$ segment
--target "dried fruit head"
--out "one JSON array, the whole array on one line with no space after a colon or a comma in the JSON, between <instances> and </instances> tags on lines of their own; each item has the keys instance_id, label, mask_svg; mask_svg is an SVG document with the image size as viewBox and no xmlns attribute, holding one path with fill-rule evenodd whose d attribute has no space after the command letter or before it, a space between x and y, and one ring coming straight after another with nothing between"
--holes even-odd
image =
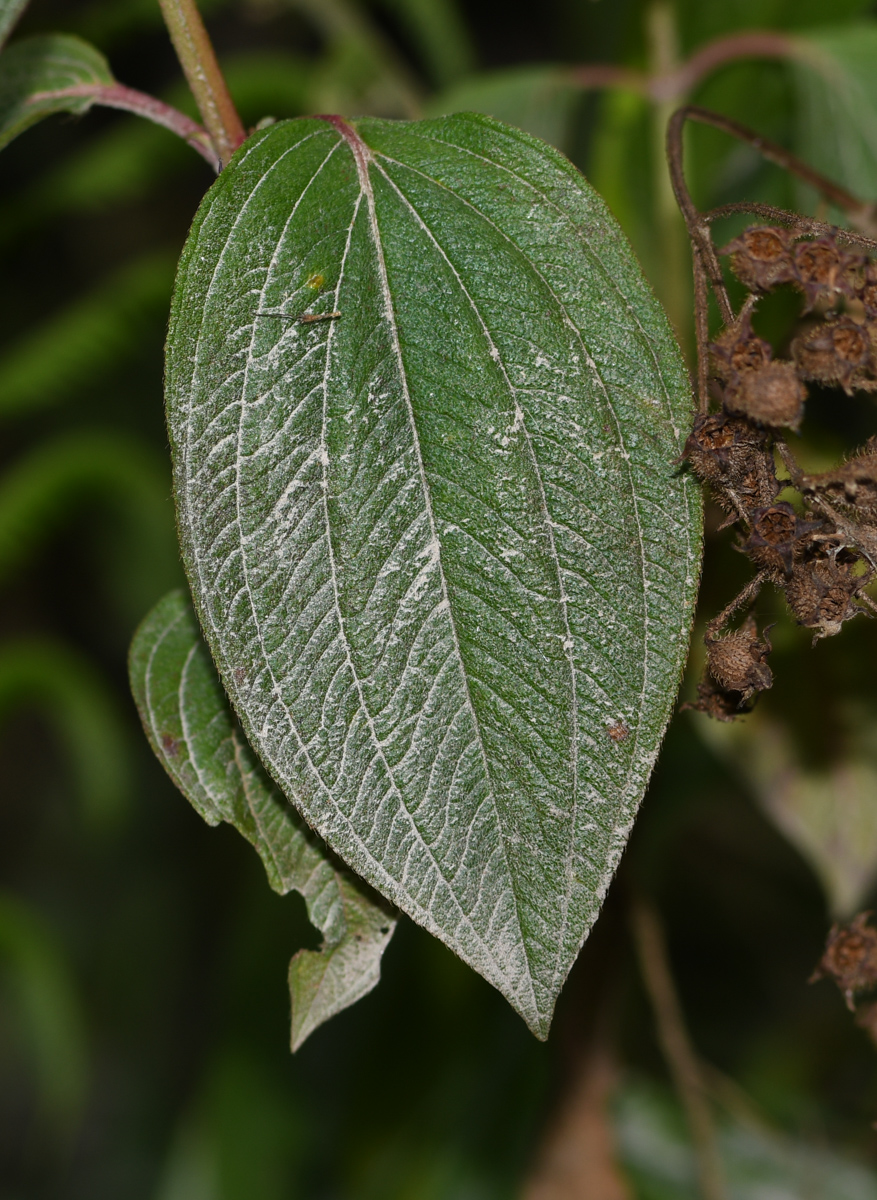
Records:
<instances>
[{"instance_id":1,"label":"dried fruit head","mask_svg":"<svg viewBox=\"0 0 877 1200\"><path fill-rule=\"evenodd\" d=\"M791 574L794 563L802 558L806 546L814 533L824 528L824 522L803 521L789 503L782 502L752 512L751 517L752 526L749 538L740 547L760 569L767 570L774 581L782 585Z\"/></svg>"},{"instance_id":2,"label":"dried fruit head","mask_svg":"<svg viewBox=\"0 0 877 1200\"><path fill-rule=\"evenodd\" d=\"M772 647L766 636L763 641L759 639L754 619L750 618L741 629L721 637L716 637L708 633L704 639L707 650L707 667L710 675L723 691L740 693L741 702L748 701L755 693L771 688L773 680L771 671L765 660Z\"/></svg>"},{"instance_id":3,"label":"dried fruit head","mask_svg":"<svg viewBox=\"0 0 877 1200\"><path fill-rule=\"evenodd\" d=\"M868 330L848 317L839 317L816 326L794 340L792 344L792 355L801 374L807 378L829 384L839 384L850 393L856 377L868 367L871 357L871 342Z\"/></svg>"},{"instance_id":4,"label":"dried fruit head","mask_svg":"<svg viewBox=\"0 0 877 1200\"><path fill-rule=\"evenodd\" d=\"M806 560L797 564L785 586L787 604L800 625L816 629L814 644L821 639L839 633L844 622L859 614L862 610L854 601L873 576L871 569L856 575L855 570L861 561L857 555L842 553L838 555Z\"/></svg>"},{"instance_id":5,"label":"dried fruit head","mask_svg":"<svg viewBox=\"0 0 877 1200\"><path fill-rule=\"evenodd\" d=\"M806 389L800 380L792 363L774 360L759 368L741 372L731 379L725 388L723 401L725 409L731 414L743 416L764 426L777 427L785 426L795 430L799 429L806 397Z\"/></svg>"},{"instance_id":6,"label":"dried fruit head","mask_svg":"<svg viewBox=\"0 0 877 1200\"><path fill-rule=\"evenodd\" d=\"M810 311L820 298L834 305L839 294L854 295L854 272L862 261L861 255L851 255L838 247L834 234L824 234L812 241L799 243L794 246L793 255L795 283L805 295L805 311Z\"/></svg>"},{"instance_id":7,"label":"dried fruit head","mask_svg":"<svg viewBox=\"0 0 877 1200\"><path fill-rule=\"evenodd\" d=\"M781 489L776 476L769 435L743 419L722 414L699 414L687 441L683 454L700 480L709 483L717 501L726 511L735 513L770 504Z\"/></svg>"},{"instance_id":8,"label":"dried fruit head","mask_svg":"<svg viewBox=\"0 0 877 1200\"><path fill-rule=\"evenodd\" d=\"M688 709L700 712L713 719L725 722L733 721L750 711L754 705L755 696L746 701L742 700L739 694L727 692L720 688L708 675L697 687L697 699L693 702L687 702L681 705L681 711Z\"/></svg>"},{"instance_id":9,"label":"dried fruit head","mask_svg":"<svg viewBox=\"0 0 877 1200\"><path fill-rule=\"evenodd\" d=\"M854 1009L854 998L857 993L870 990L877 985L877 931L868 924L869 911L856 915L848 926L834 924L828 936L825 951L812 977L811 982L827 977L833 979L844 995L849 1009Z\"/></svg>"},{"instance_id":10,"label":"dried fruit head","mask_svg":"<svg viewBox=\"0 0 877 1200\"><path fill-rule=\"evenodd\" d=\"M860 452L833 470L817 475L802 476L800 490L805 494L816 494L824 496L832 504L851 512L857 520L867 525L877 524L877 438L871 438Z\"/></svg>"},{"instance_id":11,"label":"dried fruit head","mask_svg":"<svg viewBox=\"0 0 877 1200\"><path fill-rule=\"evenodd\" d=\"M782 283L794 281L796 277L791 251L794 235L792 231L779 227L763 226L749 228L718 252L723 255L731 254L731 267L738 279L752 292L765 292Z\"/></svg>"},{"instance_id":12,"label":"dried fruit head","mask_svg":"<svg viewBox=\"0 0 877 1200\"><path fill-rule=\"evenodd\" d=\"M734 378L741 372L758 369L766 365L772 359L772 348L769 343L758 337L751 328L751 315L747 314L742 320L724 330L709 347L711 363L714 375L719 379L726 382Z\"/></svg>"}]
</instances>

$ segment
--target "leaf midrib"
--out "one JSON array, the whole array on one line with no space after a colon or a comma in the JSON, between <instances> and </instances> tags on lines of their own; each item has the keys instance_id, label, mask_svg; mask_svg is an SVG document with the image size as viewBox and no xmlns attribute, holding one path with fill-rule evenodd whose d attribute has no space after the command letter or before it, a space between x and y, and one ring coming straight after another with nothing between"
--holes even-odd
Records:
<instances>
[{"instance_id":1,"label":"leaf midrib","mask_svg":"<svg viewBox=\"0 0 877 1200\"><path fill-rule=\"evenodd\" d=\"M425 509L428 517L431 545L435 547L436 561L441 587L442 602L445 606L461 683L477 743L499 833L504 865L514 900L519 939L528 962L528 979L533 1010L542 1021L545 1015L536 999L529 945L523 934L520 913L520 901L508 857L503 828L480 726L471 695L441 556L441 549L424 462L399 339L397 319L391 293L368 164L374 162L371 151L354 129L345 122L336 119L331 121L351 148L360 184L361 194L365 196L379 274L385 317L390 332L404 399ZM345 649L372 735L402 805L409 811L378 740L350 654L349 645L345 636ZM421 841L440 877L445 878L422 834ZM464 914L465 920L495 963L494 955ZM326 534L332 556L330 524L326 507ZM417 828L415 817L409 812L412 824ZM327 453L324 426L324 449ZM458 909L464 912L455 897ZM337 617L341 623L340 607ZM326 397L324 390L324 414Z\"/></svg>"}]
</instances>

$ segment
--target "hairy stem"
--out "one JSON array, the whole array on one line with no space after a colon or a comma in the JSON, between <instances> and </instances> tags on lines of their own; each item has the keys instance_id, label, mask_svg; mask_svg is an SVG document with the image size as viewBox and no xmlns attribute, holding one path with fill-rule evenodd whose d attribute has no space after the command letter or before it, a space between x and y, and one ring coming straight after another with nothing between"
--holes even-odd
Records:
<instances>
[{"instance_id":1,"label":"hairy stem","mask_svg":"<svg viewBox=\"0 0 877 1200\"><path fill-rule=\"evenodd\" d=\"M701 214L701 219L708 224L730 216L743 213L760 216L772 222L789 225L803 232L819 235L824 234L832 234L840 241L872 251L877 250L877 241L873 238L777 207L756 202L737 202L718 207Z\"/></svg>"},{"instance_id":2,"label":"hairy stem","mask_svg":"<svg viewBox=\"0 0 877 1200\"><path fill-rule=\"evenodd\" d=\"M734 314L725 286L724 279L709 229L709 224L693 203L684 175L682 135L688 111L686 106L674 112L667 125L666 148L671 182L677 203L684 219L696 251L700 256L704 270L714 290L724 325L729 325L733 322Z\"/></svg>"},{"instance_id":3,"label":"hairy stem","mask_svg":"<svg viewBox=\"0 0 877 1200\"><path fill-rule=\"evenodd\" d=\"M235 107L220 69L211 43L194 0L158 0L177 55L221 164L226 165L237 148L245 139L246 132Z\"/></svg>"},{"instance_id":4,"label":"hairy stem","mask_svg":"<svg viewBox=\"0 0 877 1200\"><path fill-rule=\"evenodd\" d=\"M745 605L752 603L760 591L767 577L767 572L761 570L746 584L738 595L715 617L708 624L706 628L706 638L717 636L733 614Z\"/></svg>"},{"instance_id":5,"label":"hairy stem","mask_svg":"<svg viewBox=\"0 0 877 1200\"><path fill-rule=\"evenodd\" d=\"M713 1119L700 1067L685 1026L680 1004L673 980L660 921L653 907L641 899L634 899L632 906L632 921L637 953L644 981L654 1013L662 1049L688 1120L695 1152L700 1187L703 1200L727 1200Z\"/></svg>"},{"instance_id":6,"label":"hairy stem","mask_svg":"<svg viewBox=\"0 0 877 1200\"><path fill-rule=\"evenodd\" d=\"M697 363L697 382L698 410L701 415L709 412L709 339L708 316L708 289L706 272L696 244L692 244L692 259L694 290L694 305Z\"/></svg>"}]
</instances>

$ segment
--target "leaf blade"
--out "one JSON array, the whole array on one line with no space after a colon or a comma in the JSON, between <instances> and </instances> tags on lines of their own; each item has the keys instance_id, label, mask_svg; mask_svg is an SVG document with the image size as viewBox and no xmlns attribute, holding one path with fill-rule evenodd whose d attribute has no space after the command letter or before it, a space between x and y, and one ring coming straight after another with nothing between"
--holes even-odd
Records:
<instances>
[{"instance_id":1,"label":"leaf blade","mask_svg":"<svg viewBox=\"0 0 877 1200\"><path fill-rule=\"evenodd\" d=\"M131 687L151 746L172 779L208 824L231 823L254 846L263 861L271 887L282 895L294 889L304 897L310 919L325 937L320 951L299 950L290 963L289 978L292 1003L292 1050L297 1049L315 1028L369 992L379 981L381 957L395 926L395 917L332 859L297 814L271 784L235 725L190 605L180 591L166 595L142 622L131 645L130 664Z\"/></svg>"},{"instance_id":2,"label":"leaf blade","mask_svg":"<svg viewBox=\"0 0 877 1200\"><path fill-rule=\"evenodd\" d=\"M684 656L697 572L699 498L673 466L689 401L687 381L664 319L603 205L566 160L533 139L482 117L466 116L419 123L296 121L250 140L201 208L181 264L168 344L168 409L184 555L203 625L247 734L310 821L348 863L501 989L540 1037L546 1035L556 994L598 911L660 742ZM646 626L669 619L662 646ZM341 311L341 317L300 323L297 318ZM629 645L623 635L645 617Z\"/></svg>"},{"instance_id":3,"label":"leaf blade","mask_svg":"<svg viewBox=\"0 0 877 1200\"><path fill-rule=\"evenodd\" d=\"M55 113L66 112L78 115L86 112L93 102L93 97L86 95L63 95L64 90L92 85L96 87L113 84L114 80L106 59L95 48L73 35L51 34L21 39L5 49L0 57L0 149L32 125Z\"/></svg>"}]
</instances>

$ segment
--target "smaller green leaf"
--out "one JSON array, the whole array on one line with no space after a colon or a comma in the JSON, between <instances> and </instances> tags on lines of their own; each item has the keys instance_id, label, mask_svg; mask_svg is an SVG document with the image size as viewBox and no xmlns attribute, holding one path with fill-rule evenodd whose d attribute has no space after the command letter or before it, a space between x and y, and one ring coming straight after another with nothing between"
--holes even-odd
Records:
<instances>
[{"instance_id":1,"label":"smaller green leaf","mask_svg":"<svg viewBox=\"0 0 877 1200\"><path fill-rule=\"evenodd\" d=\"M297 1049L315 1028L369 992L378 983L381 957L396 924L389 908L336 861L270 781L236 724L191 608L181 591L166 595L140 625L132 644L129 664L132 689L150 744L170 776L207 824L230 823L253 845L263 860L271 887L282 895L294 889L304 897L311 922L323 933L324 941L320 951L299 950L290 963L289 981L292 1004L292 1049Z\"/></svg>"},{"instance_id":2,"label":"smaller green leaf","mask_svg":"<svg viewBox=\"0 0 877 1200\"><path fill-rule=\"evenodd\" d=\"M28 4L28 0L0 0L0 48L4 44Z\"/></svg>"},{"instance_id":3,"label":"smaller green leaf","mask_svg":"<svg viewBox=\"0 0 877 1200\"><path fill-rule=\"evenodd\" d=\"M53 113L67 112L79 115L85 113L94 102L94 96L88 94L64 95L74 89L112 85L114 80L107 61L99 51L80 39L71 35L54 34L21 39L5 50L0 58L0 149L31 126Z\"/></svg>"}]
</instances>

